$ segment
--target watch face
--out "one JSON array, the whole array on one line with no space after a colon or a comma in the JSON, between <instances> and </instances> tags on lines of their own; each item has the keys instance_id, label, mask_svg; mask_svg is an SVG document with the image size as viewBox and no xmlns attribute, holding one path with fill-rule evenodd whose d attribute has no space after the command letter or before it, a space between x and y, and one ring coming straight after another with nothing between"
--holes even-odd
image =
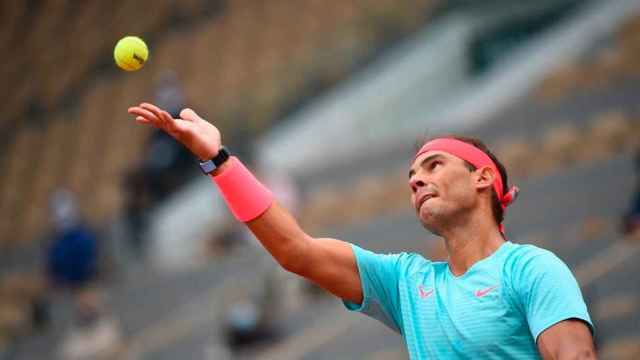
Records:
<instances>
[{"instance_id":1,"label":"watch face","mask_svg":"<svg viewBox=\"0 0 640 360\"><path fill-rule=\"evenodd\" d=\"M209 174L224 163L230 156L228 151L223 145L220 149L217 155L212 159L204 161L199 161L199 165L201 169L205 174Z\"/></svg>"},{"instance_id":2,"label":"watch face","mask_svg":"<svg viewBox=\"0 0 640 360\"><path fill-rule=\"evenodd\" d=\"M212 160L207 160L209 161L201 162L199 164L201 169L205 174L209 174L210 173L216 169L216 167Z\"/></svg>"}]
</instances>

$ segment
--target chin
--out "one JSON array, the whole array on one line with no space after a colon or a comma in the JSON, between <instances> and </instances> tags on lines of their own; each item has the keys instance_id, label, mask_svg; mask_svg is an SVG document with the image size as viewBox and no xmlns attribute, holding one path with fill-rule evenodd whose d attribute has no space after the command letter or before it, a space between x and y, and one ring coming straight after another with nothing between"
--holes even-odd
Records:
<instances>
[{"instance_id":1,"label":"chin","mask_svg":"<svg viewBox=\"0 0 640 360\"><path fill-rule=\"evenodd\" d=\"M423 227L427 230L435 235L440 236L441 232L440 230L446 222L446 220L453 216L449 208L444 207L437 203L432 203L430 204L423 204L423 205L417 215Z\"/></svg>"},{"instance_id":2,"label":"chin","mask_svg":"<svg viewBox=\"0 0 640 360\"><path fill-rule=\"evenodd\" d=\"M435 235L440 236L440 234L438 230L438 226L434 222L433 216L430 214L419 213L421 214L418 214L418 218L422 226L431 233Z\"/></svg>"}]
</instances>

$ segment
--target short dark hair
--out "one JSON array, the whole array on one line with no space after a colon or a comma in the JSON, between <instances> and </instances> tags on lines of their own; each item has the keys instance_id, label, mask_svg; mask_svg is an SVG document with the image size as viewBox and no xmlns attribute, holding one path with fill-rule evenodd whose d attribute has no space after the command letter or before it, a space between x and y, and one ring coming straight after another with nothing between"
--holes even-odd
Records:
<instances>
[{"instance_id":1,"label":"short dark hair","mask_svg":"<svg viewBox=\"0 0 640 360\"><path fill-rule=\"evenodd\" d=\"M503 182L502 189L503 194L507 193L509 188L508 185L508 175L504 166L482 141L476 138L457 135L445 135L441 136L437 136L425 139L426 140L421 141L422 145L432 140L442 138L451 138L470 144L484 152L495 164L499 172ZM492 194L492 212L498 225L502 223L504 219L504 210L496 192L494 188L491 188ZM475 171L476 167L467 161L463 160L469 171Z\"/></svg>"}]
</instances>

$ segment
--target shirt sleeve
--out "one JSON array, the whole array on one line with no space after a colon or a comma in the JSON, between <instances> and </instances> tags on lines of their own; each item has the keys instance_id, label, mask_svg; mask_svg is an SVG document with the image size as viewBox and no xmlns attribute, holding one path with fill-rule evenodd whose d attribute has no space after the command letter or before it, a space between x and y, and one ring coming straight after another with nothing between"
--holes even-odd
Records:
<instances>
[{"instance_id":1,"label":"shirt sleeve","mask_svg":"<svg viewBox=\"0 0 640 360\"><path fill-rule=\"evenodd\" d=\"M573 318L579 319L585 322L593 334L594 328L581 293L578 283L566 264L551 252L540 249L534 255L526 257L522 265L519 278L517 282L518 293L525 312L530 331L536 341L542 332L553 325L561 321Z\"/></svg>"},{"instance_id":2,"label":"shirt sleeve","mask_svg":"<svg viewBox=\"0 0 640 360\"><path fill-rule=\"evenodd\" d=\"M363 300L361 304L357 304L347 301L343 301L348 310L361 312L380 321L395 331L399 333L401 328L401 315L399 303L399 289L398 285L399 275L399 265L402 254L392 254L388 255L378 254L369 251L352 244L352 248L355 256L359 273L363 295Z\"/></svg>"}]
</instances>

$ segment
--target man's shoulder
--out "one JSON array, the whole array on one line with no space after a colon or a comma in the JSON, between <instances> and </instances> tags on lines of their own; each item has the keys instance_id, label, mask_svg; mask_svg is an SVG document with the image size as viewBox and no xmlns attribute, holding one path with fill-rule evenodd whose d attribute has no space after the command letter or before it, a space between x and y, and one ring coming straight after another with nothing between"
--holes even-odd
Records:
<instances>
[{"instance_id":1,"label":"man's shoulder","mask_svg":"<svg viewBox=\"0 0 640 360\"><path fill-rule=\"evenodd\" d=\"M542 256L556 256L550 250L542 248L532 244L524 244L508 242L508 247L507 258L512 259L525 259L534 258Z\"/></svg>"},{"instance_id":2,"label":"man's shoulder","mask_svg":"<svg viewBox=\"0 0 640 360\"><path fill-rule=\"evenodd\" d=\"M509 243L510 246L505 259L505 266L513 270L522 270L534 268L542 269L547 265L545 264L563 262L552 251L530 244L523 244Z\"/></svg>"}]
</instances>

